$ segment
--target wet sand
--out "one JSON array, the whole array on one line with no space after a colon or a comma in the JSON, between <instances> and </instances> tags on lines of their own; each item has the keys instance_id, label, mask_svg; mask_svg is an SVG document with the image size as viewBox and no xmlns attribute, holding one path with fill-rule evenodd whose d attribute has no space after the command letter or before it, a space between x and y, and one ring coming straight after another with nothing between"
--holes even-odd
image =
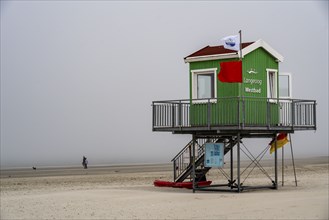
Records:
<instances>
[{"instance_id":1,"label":"wet sand","mask_svg":"<svg viewBox=\"0 0 329 220\"><path fill-rule=\"evenodd\" d=\"M279 190L265 189L239 193L225 192L210 192L198 191L194 193L187 189L154 187L152 182L156 179L172 180L172 164L110 166L92 167L85 170L80 167L62 168L13 169L1 171L1 198L0 215L1 219L328 219L328 157L296 159L296 169L299 186L295 187L293 170L289 162L285 163L285 169L284 186L282 186L281 167L279 168ZM255 169L244 183L246 185L262 185L270 184L270 180L259 170ZM212 180L214 184L226 182L221 170L212 169L207 176L207 180ZM264 168L273 176L273 167L268 167L265 162ZM228 172L228 168L223 168L224 172Z\"/></svg>"}]
</instances>

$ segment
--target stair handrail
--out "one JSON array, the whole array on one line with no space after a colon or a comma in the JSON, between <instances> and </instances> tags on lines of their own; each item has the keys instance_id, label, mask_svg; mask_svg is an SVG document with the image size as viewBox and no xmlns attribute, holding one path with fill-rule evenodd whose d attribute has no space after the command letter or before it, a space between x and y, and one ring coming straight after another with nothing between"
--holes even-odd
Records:
<instances>
[{"instance_id":1,"label":"stair handrail","mask_svg":"<svg viewBox=\"0 0 329 220\"><path fill-rule=\"evenodd\" d=\"M175 181L181 177L187 170L191 168L192 163L190 160L190 163L182 167L181 166L177 166L176 161L180 159L187 150L191 151L191 145L193 144L193 140L191 140L172 160L172 161L174 164L174 181ZM211 142L215 142L218 140L214 138L209 139L201 138L202 139L197 139L195 145L196 143L197 148L196 156L195 160L198 161L202 158L205 152L205 144Z\"/></svg>"},{"instance_id":2,"label":"stair handrail","mask_svg":"<svg viewBox=\"0 0 329 220\"><path fill-rule=\"evenodd\" d=\"M181 156L181 155L186 149L187 147L188 149L189 145L190 147L193 142L193 140L192 140L187 144L186 145L171 161L172 162L177 159L177 158Z\"/></svg>"}]
</instances>

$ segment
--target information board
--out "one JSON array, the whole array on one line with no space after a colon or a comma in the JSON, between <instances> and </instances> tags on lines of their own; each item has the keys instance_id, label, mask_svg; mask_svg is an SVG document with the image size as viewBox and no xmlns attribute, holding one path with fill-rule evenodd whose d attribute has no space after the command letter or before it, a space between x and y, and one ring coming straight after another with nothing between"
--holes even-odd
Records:
<instances>
[{"instance_id":1,"label":"information board","mask_svg":"<svg viewBox=\"0 0 329 220\"><path fill-rule=\"evenodd\" d=\"M206 143L205 148L205 157L204 166L207 167L223 167L224 163L224 144L222 143Z\"/></svg>"}]
</instances>

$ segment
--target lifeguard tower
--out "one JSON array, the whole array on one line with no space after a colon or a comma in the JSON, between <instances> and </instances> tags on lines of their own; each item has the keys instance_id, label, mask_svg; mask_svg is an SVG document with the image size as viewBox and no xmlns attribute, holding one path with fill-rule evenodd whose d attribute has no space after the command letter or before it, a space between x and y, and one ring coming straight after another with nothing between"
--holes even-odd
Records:
<instances>
[{"instance_id":1,"label":"lifeguard tower","mask_svg":"<svg viewBox=\"0 0 329 220\"><path fill-rule=\"evenodd\" d=\"M189 65L190 99L163 101L152 101L152 130L159 132L171 132L175 134L192 134L192 139L173 159L174 182L181 182L189 180L193 183L193 191L198 190L220 190L241 192L243 190L262 188L278 189L278 156L276 144L278 134L282 133L290 135L296 131L307 130L316 130L316 100L310 100L292 99L291 92L291 75L287 73L280 73L279 63L283 61L283 56L261 39L254 42L240 43L240 51L233 51L222 46L207 46L187 56L183 60ZM251 159L253 165L263 169L259 162L264 154L263 152L256 157L248 153L248 148L242 148L243 138L268 138L274 141L274 179L270 178L270 185L254 186L244 186L241 182L241 170L240 155L242 151ZM199 186L198 183L212 167L222 167L224 155L229 153L229 162L225 161L230 167L230 172L227 176L227 183L203 187ZM236 147L236 155L233 154Z\"/></svg>"}]
</instances>

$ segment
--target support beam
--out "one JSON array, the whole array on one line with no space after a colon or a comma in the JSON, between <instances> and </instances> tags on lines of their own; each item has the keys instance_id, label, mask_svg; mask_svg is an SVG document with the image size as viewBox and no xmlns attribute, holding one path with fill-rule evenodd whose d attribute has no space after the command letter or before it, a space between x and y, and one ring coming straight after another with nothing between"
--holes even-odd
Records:
<instances>
[{"instance_id":1,"label":"support beam","mask_svg":"<svg viewBox=\"0 0 329 220\"><path fill-rule=\"evenodd\" d=\"M270 135L266 134L263 136L259 134L255 134L245 135L243 132L237 131L237 133L223 136L221 135L201 135L198 133L192 133L192 140L189 144L190 162L189 171L186 177L190 176L193 186L193 193L199 190L220 191L227 191L240 193L243 191L266 188L273 189L278 189L279 177L278 175L280 171L278 155L278 145L277 141L278 130ZM198 143L202 145L205 138L212 138L214 142L225 142L225 146L231 150L230 155L230 173L223 174L229 182L226 184L218 184L201 187L198 186L196 176L197 176L196 169L201 162L196 160L198 157L196 150ZM275 144L274 155L274 176L268 174L264 168L260 165L260 161L268 150L270 146L268 146L256 157L254 157L245 145L241 142L242 138L258 138L260 137L272 137ZM256 165L270 180L272 184L267 186L252 186L244 185L244 183ZM255 165L252 169L249 174L245 175L244 174L251 164L244 169L241 170L241 152L246 154L246 155ZM284 150L282 147L282 187L284 184ZM296 187L297 185L297 180L295 170L294 160L292 152L293 166L294 170ZM233 149L237 144L237 155L235 159ZM292 151L292 144L290 133L289 137ZM236 165L237 171L233 170ZM249 154L245 153L249 151ZM197 140L201 139L200 142Z\"/></svg>"},{"instance_id":2,"label":"support beam","mask_svg":"<svg viewBox=\"0 0 329 220\"><path fill-rule=\"evenodd\" d=\"M193 189L193 193L195 193L196 184L195 181L195 176L196 178L195 171L195 150L196 140L196 136L194 133L192 136L193 143L192 146L192 177Z\"/></svg>"},{"instance_id":3,"label":"support beam","mask_svg":"<svg viewBox=\"0 0 329 220\"><path fill-rule=\"evenodd\" d=\"M230 142L230 180L231 188L232 190L233 179L234 181L233 166L233 140L231 137Z\"/></svg>"},{"instance_id":4,"label":"support beam","mask_svg":"<svg viewBox=\"0 0 329 220\"><path fill-rule=\"evenodd\" d=\"M278 189L278 177L277 162L277 133L275 133L275 189Z\"/></svg>"},{"instance_id":5,"label":"support beam","mask_svg":"<svg viewBox=\"0 0 329 220\"><path fill-rule=\"evenodd\" d=\"M241 191L240 180L240 133L238 133L237 136L237 177L238 193L242 192Z\"/></svg>"},{"instance_id":6,"label":"support beam","mask_svg":"<svg viewBox=\"0 0 329 220\"><path fill-rule=\"evenodd\" d=\"M282 147L282 186L284 186L284 147Z\"/></svg>"}]
</instances>

